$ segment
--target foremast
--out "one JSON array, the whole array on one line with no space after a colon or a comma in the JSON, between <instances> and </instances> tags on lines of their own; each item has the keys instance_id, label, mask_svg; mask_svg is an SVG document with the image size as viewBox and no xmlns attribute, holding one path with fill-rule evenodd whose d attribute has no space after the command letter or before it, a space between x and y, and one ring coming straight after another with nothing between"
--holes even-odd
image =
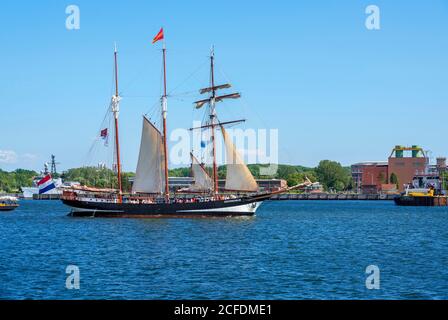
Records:
<instances>
[{"instance_id":1,"label":"foremast","mask_svg":"<svg viewBox=\"0 0 448 320\"><path fill-rule=\"evenodd\" d=\"M118 203L122 203L122 190L121 167L120 155L119 132L119 126L118 122L119 114L119 103L121 99L119 95L118 78L118 57L117 46L115 45L114 51L115 87L115 94L112 98L111 105L112 111L114 115L115 133L115 147L116 155L117 169L118 191L119 191L118 198Z\"/></svg>"}]
</instances>

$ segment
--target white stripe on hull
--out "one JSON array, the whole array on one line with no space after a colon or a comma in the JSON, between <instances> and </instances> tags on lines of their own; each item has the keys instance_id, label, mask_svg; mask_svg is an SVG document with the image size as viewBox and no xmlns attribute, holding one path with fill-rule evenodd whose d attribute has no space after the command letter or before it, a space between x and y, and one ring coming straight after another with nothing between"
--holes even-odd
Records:
<instances>
[{"instance_id":1,"label":"white stripe on hull","mask_svg":"<svg viewBox=\"0 0 448 320\"><path fill-rule=\"evenodd\" d=\"M195 212L225 212L246 213L255 213L258 208L262 203L263 202L255 202L253 203L235 206L220 208L205 209L189 210L179 210L178 212L184 213Z\"/></svg>"}]
</instances>

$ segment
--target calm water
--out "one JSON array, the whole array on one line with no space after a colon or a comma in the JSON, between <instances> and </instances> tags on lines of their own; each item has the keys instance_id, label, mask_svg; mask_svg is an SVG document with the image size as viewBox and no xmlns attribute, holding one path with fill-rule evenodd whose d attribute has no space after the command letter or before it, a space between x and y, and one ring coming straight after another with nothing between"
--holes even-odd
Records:
<instances>
[{"instance_id":1,"label":"calm water","mask_svg":"<svg viewBox=\"0 0 448 320\"><path fill-rule=\"evenodd\" d=\"M310 201L265 202L255 218L149 220L72 218L66 216L69 210L58 202L21 201L21 208L12 213L0 213L0 298L13 299L81 299L89 298L148 299L359 299L381 298L392 299L448 299L448 208L414 208L396 207L392 202ZM365 286L365 268L372 263L381 269L380 290L367 290ZM66 265L76 265L80 268L81 290L66 290Z\"/></svg>"}]
</instances>

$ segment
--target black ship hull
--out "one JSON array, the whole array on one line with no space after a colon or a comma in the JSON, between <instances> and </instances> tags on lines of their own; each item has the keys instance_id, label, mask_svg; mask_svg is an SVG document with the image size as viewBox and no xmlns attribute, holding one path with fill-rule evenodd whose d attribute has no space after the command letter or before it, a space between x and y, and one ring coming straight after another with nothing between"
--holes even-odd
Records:
<instances>
[{"instance_id":1,"label":"black ship hull","mask_svg":"<svg viewBox=\"0 0 448 320\"><path fill-rule=\"evenodd\" d=\"M73 208L69 215L76 217L102 217L147 218L180 217L217 217L240 216L252 216L263 201L271 197L271 194L261 195L234 199L210 201L206 202L145 204L101 202L95 201L86 201L62 199L64 204Z\"/></svg>"},{"instance_id":2,"label":"black ship hull","mask_svg":"<svg viewBox=\"0 0 448 320\"><path fill-rule=\"evenodd\" d=\"M427 206L425 207L431 206L429 207L436 206L446 206L448 205L446 196L409 196L403 195L398 197L394 198L395 204L401 206Z\"/></svg>"},{"instance_id":3,"label":"black ship hull","mask_svg":"<svg viewBox=\"0 0 448 320\"><path fill-rule=\"evenodd\" d=\"M4 206L0 206L0 211L12 211L16 209L17 207L18 209L18 205L8 205Z\"/></svg>"}]
</instances>

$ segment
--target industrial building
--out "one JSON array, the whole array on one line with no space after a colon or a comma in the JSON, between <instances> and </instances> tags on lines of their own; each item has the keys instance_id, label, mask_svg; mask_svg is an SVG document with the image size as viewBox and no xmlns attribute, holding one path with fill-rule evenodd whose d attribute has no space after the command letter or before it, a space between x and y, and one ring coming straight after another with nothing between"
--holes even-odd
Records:
<instances>
[{"instance_id":1,"label":"industrial building","mask_svg":"<svg viewBox=\"0 0 448 320\"><path fill-rule=\"evenodd\" d=\"M351 166L352 176L356 191L365 194L388 193L396 193L404 191L407 185L414 183L414 178L419 177L429 181L438 180L441 172L447 171L446 158L437 158L437 165L430 165L428 156L422 148L414 145L410 147L398 146L394 147L387 161L373 161L357 163Z\"/></svg>"},{"instance_id":2,"label":"industrial building","mask_svg":"<svg viewBox=\"0 0 448 320\"><path fill-rule=\"evenodd\" d=\"M366 162L357 163L351 166L352 172L352 176L355 187L357 193L370 194L375 194L381 192L383 184L387 184L388 174L388 162L380 161L368 161Z\"/></svg>"},{"instance_id":3,"label":"industrial building","mask_svg":"<svg viewBox=\"0 0 448 320\"><path fill-rule=\"evenodd\" d=\"M397 178L398 191L403 192L406 184L410 184L415 176L427 174L429 167L429 160L423 149L417 146L408 147L396 146L389 157L388 162L388 172L389 180L393 173Z\"/></svg>"}]
</instances>

